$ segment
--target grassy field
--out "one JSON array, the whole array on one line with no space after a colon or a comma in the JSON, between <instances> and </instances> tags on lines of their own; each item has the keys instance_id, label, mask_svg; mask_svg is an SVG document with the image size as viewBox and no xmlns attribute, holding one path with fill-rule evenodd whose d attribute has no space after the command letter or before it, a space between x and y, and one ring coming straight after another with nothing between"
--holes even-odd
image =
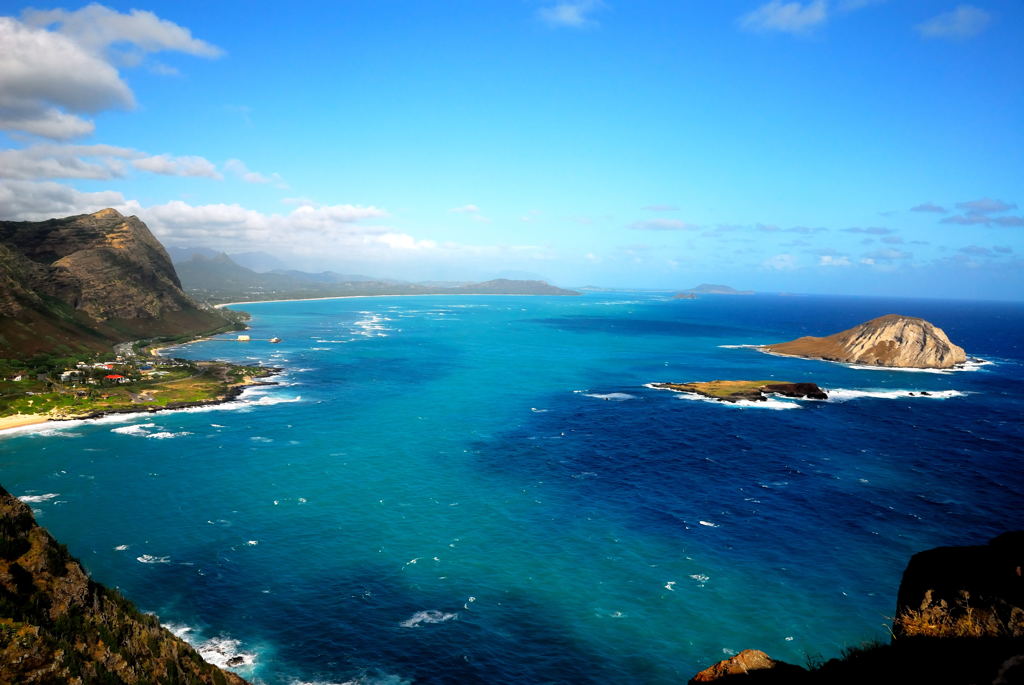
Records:
<instances>
[{"instance_id":1,"label":"grassy field","mask_svg":"<svg viewBox=\"0 0 1024 685\"><path fill-rule=\"evenodd\" d=\"M116 411L141 410L222 400L231 392L231 388L250 383L253 379L269 375L273 371L262 367L238 366L221 362L197 362L176 366L168 366L159 370L166 375L150 378L134 369L114 369L101 374L94 384L86 383L62 384L52 380L44 380L0 381L0 417L21 414L51 414L55 419ZM122 383L114 379L101 378L107 373L127 376L131 381Z\"/></svg>"}]
</instances>

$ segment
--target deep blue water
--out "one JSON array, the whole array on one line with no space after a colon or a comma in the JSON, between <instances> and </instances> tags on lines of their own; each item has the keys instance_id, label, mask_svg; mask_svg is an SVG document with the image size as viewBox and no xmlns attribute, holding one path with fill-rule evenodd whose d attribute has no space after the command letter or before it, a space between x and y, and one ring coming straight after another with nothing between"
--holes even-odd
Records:
<instances>
[{"instance_id":1,"label":"deep blue water","mask_svg":"<svg viewBox=\"0 0 1024 685\"><path fill-rule=\"evenodd\" d=\"M239 672L264 683L421 682L678 682L727 655L750 646L798 663L871 639L884 639L902 569L912 553L935 545L979 543L1006 529L1024 527L1024 308L1021 304L761 296L675 301L653 294L591 294L578 298L516 297L403 297L252 304L253 337L281 336L284 343L209 341L179 348L180 356L261 362L286 368L278 387L247 391L242 402L213 409L87 422L0 439L0 484L32 501L40 520L79 557L97 580L120 589L210 655L241 653L254 661ZM889 312L926 317L988 366L954 373L867 370L728 347L830 333ZM730 406L645 388L647 382L721 379L813 380L833 392L833 400Z\"/></svg>"}]
</instances>

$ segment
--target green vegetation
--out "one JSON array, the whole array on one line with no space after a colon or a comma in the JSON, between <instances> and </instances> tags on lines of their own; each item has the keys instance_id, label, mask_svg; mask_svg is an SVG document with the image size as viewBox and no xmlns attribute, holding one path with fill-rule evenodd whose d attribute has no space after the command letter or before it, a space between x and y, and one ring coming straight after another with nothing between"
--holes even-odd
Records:
<instances>
[{"instance_id":1,"label":"green vegetation","mask_svg":"<svg viewBox=\"0 0 1024 685\"><path fill-rule=\"evenodd\" d=\"M658 387L684 392L691 392L719 399L729 399L738 396L745 396L753 394L759 394L763 386L781 383L778 381L767 380L753 381L717 381L686 383L682 384L674 383L668 383L658 384Z\"/></svg>"},{"instance_id":2,"label":"green vegetation","mask_svg":"<svg viewBox=\"0 0 1024 685\"><path fill-rule=\"evenodd\" d=\"M111 355L90 355L59 357L54 355L37 355L26 361L0 359L0 417L22 414L49 414L56 418L72 418L111 412L135 411L223 400L235 388L271 374L274 370L256 366L242 366L221 362L198 362L180 359L149 359L141 358L113 359Z\"/></svg>"}]
</instances>

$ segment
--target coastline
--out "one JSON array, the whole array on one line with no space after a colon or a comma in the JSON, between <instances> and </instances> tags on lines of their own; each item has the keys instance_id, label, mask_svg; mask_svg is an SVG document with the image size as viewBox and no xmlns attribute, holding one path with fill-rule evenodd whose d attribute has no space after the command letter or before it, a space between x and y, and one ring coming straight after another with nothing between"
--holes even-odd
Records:
<instances>
[{"instance_id":1,"label":"coastline","mask_svg":"<svg viewBox=\"0 0 1024 685\"><path fill-rule=\"evenodd\" d=\"M18 414L0 418L0 439L7 437L23 428L45 424L92 420L117 415L146 415L161 412L200 407L208 407L230 403L237 400L246 389L253 387L278 385L276 382L251 379L246 382L229 386L224 396L213 399L188 402L178 402L160 406L138 407L127 407L115 409L101 410L80 414L61 416L55 416L48 414ZM273 368L266 378L274 376L283 372L282 368Z\"/></svg>"},{"instance_id":2,"label":"coastline","mask_svg":"<svg viewBox=\"0 0 1024 685\"><path fill-rule=\"evenodd\" d=\"M413 297L454 296L456 297L479 296L487 297L491 296L534 297L553 296L564 297L564 295L553 295L518 293L410 293L404 294L358 295L347 295L305 298L293 298L266 300L231 302L216 304L212 306L219 309L224 307L249 304L258 304L278 302L294 302L328 300L345 299L372 298Z\"/></svg>"}]
</instances>

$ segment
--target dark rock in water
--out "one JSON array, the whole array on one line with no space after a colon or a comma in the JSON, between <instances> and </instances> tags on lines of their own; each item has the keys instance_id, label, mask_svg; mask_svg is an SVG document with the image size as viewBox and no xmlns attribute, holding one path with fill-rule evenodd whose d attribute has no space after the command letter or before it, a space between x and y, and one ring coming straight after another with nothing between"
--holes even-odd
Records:
<instances>
[{"instance_id":1,"label":"dark rock in water","mask_svg":"<svg viewBox=\"0 0 1024 685\"><path fill-rule=\"evenodd\" d=\"M226 663L228 667L235 667L243 665L245 661L244 657L239 656L235 656L228 659Z\"/></svg>"},{"instance_id":2,"label":"dark rock in water","mask_svg":"<svg viewBox=\"0 0 1024 685\"><path fill-rule=\"evenodd\" d=\"M728 659L724 660L698 673L689 681L690 685L698 683L731 683L735 682L774 683L791 683L807 673L803 668L785 662L773 660L764 651L747 649Z\"/></svg>"},{"instance_id":3,"label":"dark rock in water","mask_svg":"<svg viewBox=\"0 0 1024 685\"><path fill-rule=\"evenodd\" d=\"M895 639L916 637L945 638L1024 638L1024 531L1014 531L997 536L988 545L936 548L913 555L904 573L898 594L893 633Z\"/></svg>"},{"instance_id":4,"label":"dark rock in water","mask_svg":"<svg viewBox=\"0 0 1024 685\"><path fill-rule=\"evenodd\" d=\"M926 391L921 391L919 394L922 396L929 396L932 394ZM913 394L912 392L911 394Z\"/></svg>"},{"instance_id":5,"label":"dark rock in water","mask_svg":"<svg viewBox=\"0 0 1024 685\"><path fill-rule=\"evenodd\" d=\"M763 392L779 394L787 397L816 399L823 400L828 399L828 396L817 384L808 382L800 383L781 383L765 385L762 389Z\"/></svg>"}]
</instances>

